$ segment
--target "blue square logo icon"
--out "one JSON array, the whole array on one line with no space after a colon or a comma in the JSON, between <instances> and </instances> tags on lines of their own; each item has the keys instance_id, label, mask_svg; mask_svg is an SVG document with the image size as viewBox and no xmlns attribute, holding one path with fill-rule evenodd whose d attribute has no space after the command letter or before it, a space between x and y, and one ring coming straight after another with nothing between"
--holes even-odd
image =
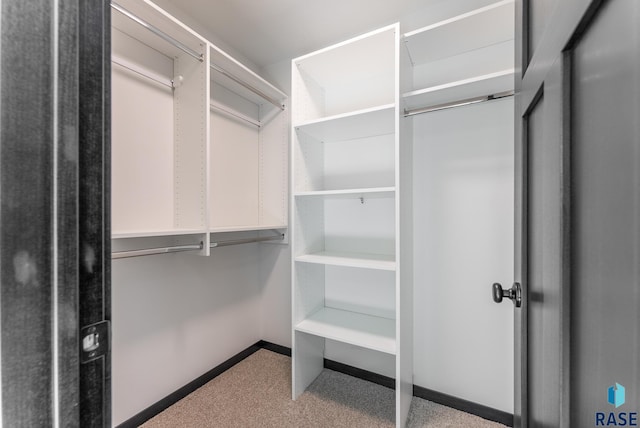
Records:
<instances>
[{"instance_id":1,"label":"blue square logo icon","mask_svg":"<svg viewBox=\"0 0 640 428\"><path fill-rule=\"evenodd\" d=\"M612 405L614 405L616 409L625 403L625 387L616 382L614 386L609 387L608 392L608 402Z\"/></svg>"}]
</instances>

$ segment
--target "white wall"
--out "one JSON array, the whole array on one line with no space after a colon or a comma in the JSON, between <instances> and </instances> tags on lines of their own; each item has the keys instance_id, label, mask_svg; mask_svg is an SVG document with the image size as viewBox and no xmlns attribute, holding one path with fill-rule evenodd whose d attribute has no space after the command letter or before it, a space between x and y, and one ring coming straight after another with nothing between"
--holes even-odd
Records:
<instances>
[{"instance_id":1,"label":"white wall","mask_svg":"<svg viewBox=\"0 0 640 428\"><path fill-rule=\"evenodd\" d=\"M258 279L259 254L257 243L213 249L211 257L202 257L191 254L171 254L114 260L112 266L112 396L114 425L123 422L261 339L259 321L255 315L261 307ZM125 243L130 248L143 248L166 244L147 239ZM114 251L122 247L124 243L114 242Z\"/></svg>"},{"instance_id":2,"label":"white wall","mask_svg":"<svg viewBox=\"0 0 640 428\"><path fill-rule=\"evenodd\" d=\"M414 384L509 412L513 412L513 305L507 301L498 306L491 300L491 285L496 281L510 288L513 276L513 99L497 101L415 116L414 121L414 250L415 254L414 301Z\"/></svg>"}]
</instances>

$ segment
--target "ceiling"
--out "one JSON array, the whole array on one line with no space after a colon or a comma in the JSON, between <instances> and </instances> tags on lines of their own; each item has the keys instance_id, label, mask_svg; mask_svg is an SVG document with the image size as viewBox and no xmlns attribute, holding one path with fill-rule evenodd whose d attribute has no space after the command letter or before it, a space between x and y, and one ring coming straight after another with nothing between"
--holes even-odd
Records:
<instances>
[{"instance_id":1,"label":"ceiling","mask_svg":"<svg viewBox=\"0 0 640 428\"><path fill-rule=\"evenodd\" d=\"M399 21L412 23L416 16L424 15L427 9L436 10L445 5L450 9L451 4L476 3L483 0L300 0L155 0L161 7L180 12L217 37L258 66L262 67L299 56L357 35ZM423 22L413 28L428 24Z\"/></svg>"}]
</instances>

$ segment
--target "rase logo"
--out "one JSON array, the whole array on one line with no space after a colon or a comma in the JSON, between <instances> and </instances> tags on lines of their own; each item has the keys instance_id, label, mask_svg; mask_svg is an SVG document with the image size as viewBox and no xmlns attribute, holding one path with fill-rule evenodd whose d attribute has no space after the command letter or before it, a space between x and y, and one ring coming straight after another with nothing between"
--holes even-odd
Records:
<instances>
[{"instance_id":1,"label":"rase logo","mask_svg":"<svg viewBox=\"0 0 640 428\"><path fill-rule=\"evenodd\" d=\"M638 416L637 412L619 412L595 412L595 426L638 426L637 422ZM615 384L608 388L607 395L607 402L611 405L617 408L625 404L626 398L625 396L626 392L624 386L616 382Z\"/></svg>"},{"instance_id":2,"label":"rase logo","mask_svg":"<svg viewBox=\"0 0 640 428\"><path fill-rule=\"evenodd\" d=\"M624 386L623 386L618 383L614 383L616 384L608 389L608 400L609 404L614 405L616 409L625 403L625 390Z\"/></svg>"}]
</instances>

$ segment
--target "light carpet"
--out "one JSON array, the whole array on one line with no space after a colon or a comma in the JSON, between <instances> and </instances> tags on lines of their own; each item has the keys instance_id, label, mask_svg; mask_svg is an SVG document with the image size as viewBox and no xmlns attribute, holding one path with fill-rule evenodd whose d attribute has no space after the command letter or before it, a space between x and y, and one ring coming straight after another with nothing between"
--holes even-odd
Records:
<instances>
[{"instance_id":1,"label":"light carpet","mask_svg":"<svg viewBox=\"0 0 640 428\"><path fill-rule=\"evenodd\" d=\"M325 369L303 394L295 401L291 400L291 361L289 357L261 349L142 425L145 428L194 428L198 427L235 428L314 428L393 428L395 415L394 390L331 370ZM431 427L435 428L454 427L487 428L504 427L504 425L418 398L413 397L407 428Z\"/></svg>"}]
</instances>

